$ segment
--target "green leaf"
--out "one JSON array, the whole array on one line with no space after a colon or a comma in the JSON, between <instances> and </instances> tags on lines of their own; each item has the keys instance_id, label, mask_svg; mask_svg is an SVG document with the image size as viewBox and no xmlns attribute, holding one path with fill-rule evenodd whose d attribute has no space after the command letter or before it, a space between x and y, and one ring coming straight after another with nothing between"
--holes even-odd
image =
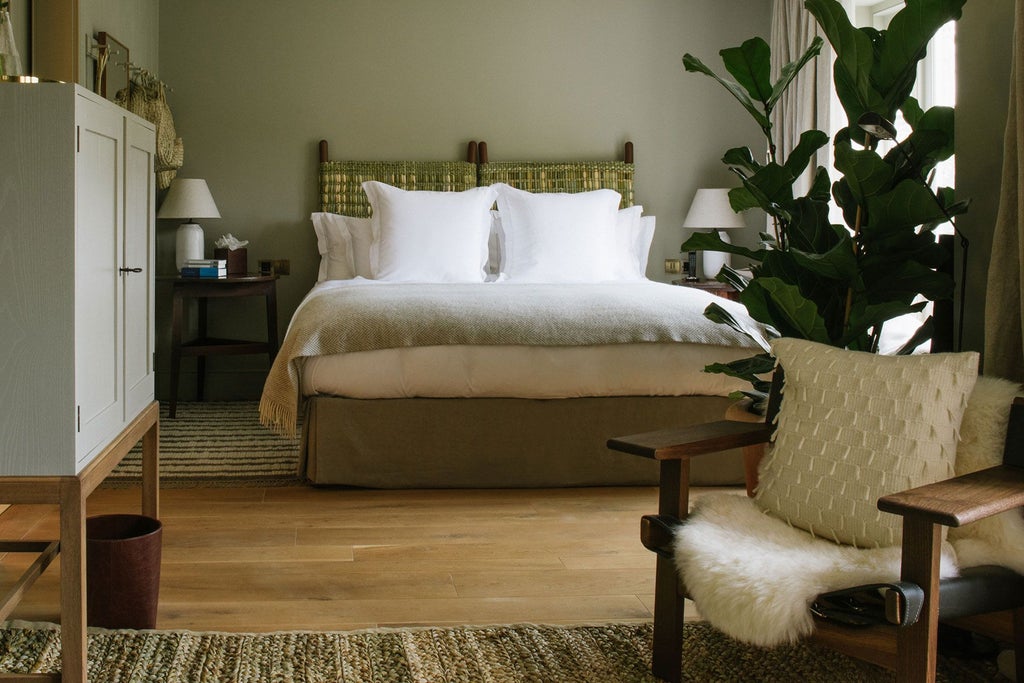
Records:
<instances>
[{"instance_id":1,"label":"green leaf","mask_svg":"<svg viewBox=\"0 0 1024 683\"><path fill-rule=\"evenodd\" d=\"M784 92L789 86L800 70L812 59L819 55L824 42L820 37L815 37L810 45L803 55L798 59L783 66L780 71L780 76L772 88L772 92L767 104L767 109L772 110Z\"/></svg>"},{"instance_id":2,"label":"green leaf","mask_svg":"<svg viewBox=\"0 0 1024 683\"><path fill-rule=\"evenodd\" d=\"M748 112L752 116L763 131L770 131L772 126L766 115L760 111L745 89L733 81L720 77L698 59L687 53L683 59L684 68L689 72L702 73L714 79L728 91Z\"/></svg>"},{"instance_id":3,"label":"green leaf","mask_svg":"<svg viewBox=\"0 0 1024 683\"><path fill-rule=\"evenodd\" d=\"M749 148L745 147L729 149L722 158L722 162L735 171L740 168L745 171L747 176L751 175L757 171L761 166L754 158Z\"/></svg>"},{"instance_id":4,"label":"green leaf","mask_svg":"<svg viewBox=\"0 0 1024 683\"><path fill-rule=\"evenodd\" d=\"M846 282L854 280L857 275L857 261L852 250L852 242L848 240L840 243L824 254L808 253L795 249L789 249L798 264L809 271L826 278Z\"/></svg>"},{"instance_id":5,"label":"green leaf","mask_svg":"<svg viewBox=\"0 0 1024 683\"><path fill-rule=\"evenodd\" d=\"M704 372L724 374L754 383L760 379L759 375L770 375L774 370L775 360L770 354L766 353L725 363L715 363L705 366Z\"/></svg>"},{"instance_id":6,"label":"green leaf","mask_svg":"<svg viewBox=\"0 0 1024 683\"><path fill-rule=\"evenodd\" d=\"M928 42L941 27L949 21L960 18L965 0L907 0L905 7L892 16L886 31L886 39L878 55L878 62L873 77L879 91L886 94L895 108L900 106L909 94L915 81L918 62L924 57Z\"/></svg>"},{"instance_id":7,"label":"green leaf","mask_svg":"<svg viewBox=\"0 0 1024 683\"><path fill-rule=\"evenodd\" d=\"M846 346L873 328L880 327L887 321L903 315L920 311L922 306L904 304L899 302L885 302L866 306L859 312L855 311L851 316L846 334L840 339L837 345Z\"/></svg>"},{"instance_id":8,"label":"green leaf","mask_svg":"<svg viewBox=\"0 0 1024 683\"><path fill-rule=\"evenodd\" d=\"M911 96L904 101L900 110L903 115L905 121L910 125L912 129L916 128L923 113L923 111L917 99Z\"/></svg>"},{"instance_id":9,"label":"green leaf","mask_svg":"<svg viewBox=\"0 0 1024 683\"><path fill-rule=\"evenodd\" d=\"M827 169L820 166L816 169L813 180L806 197L813 200L827 203L830 199L830 187L831 181Z\"/></svg>"},{"instance_id":10,"label":"green leaf","mask_svg":"<svg viewBox=\"0 0 1024 683\"><path fill-rule=\"evenodd\" d=\"M762 103L766 112L771 111L767 103L772 94L772 87L770 81L771 50L764 38L755 37L746 41L739 47L727 48L720 51L723 62L727 70L733 77L747 92L753 100Z\"/></svg>"},{"instance_id":11,"label":"green leaf","mask_svg":"<svg viewBox=\"0 0 1024 683\"><path fill-rule=\"evenodd\" d=\"M883 99L871 85L870 76L874 58L874 47L869 34L854 27L851 23L844 7L834 0L806 0L805 6L814 17L828 39L836 55L833 68L836 92L850 121L854 122L863 112L870 111Z\"/></svg>"},{"instance_id":12,"label":"green leaf","mask_svg":"<svg viewBox=\"0 0 1024 683\"><path fill-rule=\"evenodd\" d=\"M861 226L866 240L880 233L894 233L904 230L911 230L922 224L946 219L932 191L917 179L907 179L902 181L892 190L875 196L871 196L867 198L868 220Z\"/></svg>"},{"instance_id":13,"label":"green leaf","mask_svg":"<svg viewBox=\"0 0 1024 683\"><path fill-rule=\"evenodd\" d=\"M838 231L830 224L829 207L827 203L806 198L797 198L793 203L790 212L791 219L786 227L786 236L789 241L789 248L821 254L830 250L846 236L846 230ZM852 255L852 245L849 249Z\"/></svg>"},{"instance_id":14,"label":"green leaf","mask_svg":"<svg viewBox=\"0 0 1024 683\"><path fill-rule=\"evenodd\" d=\"M741 275L734 269L728 265L724 265L716 277L716 280L730 285L739 292L743 291L749 283L749 279Z\"/></svg>"},{"instance_id":15,"label":"green leaf","mask_svg":"<svg viewBox=\"0 0 1024 683\"><path fill-rule=\"evenodd\" d=\"M712 251L729 253L757 260L762 260L765 250L754 251L742 246L724 242L716 232L695 232L680 247L680 251Z\"/></svg>"},{"instance_id":16,"label":"green leaf","mask_svg":"<svg viewBox=\"0 0 1024 683\"><path fill-rule=\"evenodd\" d=\"M835 146L835 165L838 170L843 173L853 197L857 203L865 204L867 199L887 189L893 181L893 169L875 152L871 150L855 150L847 143Z\"/></svg>"},{"instance_id":17,"label":"green leaf","mask_svg":"<svg viewBox=\"0 0 1024 683\"><path fill-rule=\"evenodd\" d=\"M769 338L776 338L781 335L771 326L766 324L763 329L752 325L747 322L736 317L717 303L712 303L707 306L704 312L704 316L713 322L727 325L738 332L751 339L767 353L770 353L770 345Z\"/></svg>"},{"instance_id":18,"label":"green leaf","mask_svg":"<svg viewBox=\"0 0 1024 683\"><path fill-rule=\"evenodd\" d=\"M915 332L895 353L895 355L911 355L917 347L929 340L934 338L935 330L934 318L930 315Z\"/></svg>"},{"instance_id":19,"label":"green leaf","mask_svg":"<svg viewBox=\"0 0 1024 683\"><path fill-rule=\"evenodd\" d=\"M783 165L791 177L791 183L802 174L818 150L828 143L829 138L826 133L816 130L810 130L802 133L795 148L790 152Z\"/></svg>"},{"instance_id":20,"label":"green leaf","mask_svg":"<svg viewBox=\"0 0 1024 683\"><path fill-rule=\"evenodd\" d=\"M902 145L908 156L916 161L919 173L927 173L934 164L949 158L954 154L955 132L954 110L950 107L935 106L922 113L918 119L912 133Z\"/></svg>"},{"instance_id":21,"label":"green leaf","mask_svg":"<svg viewBox=\"0 0 1024 683\"><path fill-rule=\"evenodd\" d=\"M740 300L754 319L773 326L783 336L791 336L827 344L832 344L825 324L814 303L805 297L796 286L774 277L761 277L753 280L739 296Z\"/></svg>"}]
</instances>

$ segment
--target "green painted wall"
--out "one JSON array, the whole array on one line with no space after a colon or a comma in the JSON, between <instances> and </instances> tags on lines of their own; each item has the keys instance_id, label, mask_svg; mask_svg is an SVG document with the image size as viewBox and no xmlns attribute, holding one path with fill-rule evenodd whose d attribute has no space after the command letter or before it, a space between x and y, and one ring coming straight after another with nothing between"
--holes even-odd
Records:
<instances>
[{"instance_id":1,"label":"green painted wall","mask_svg":"<svg viewBox=\"0 0 1024 683\"><path fill-rule=\"evenodd\" d=\"M727 147L760 142L754 124L713 82L684 72L680 60L687 50L716 63L718 50L757 34L768 36L771 0L523 0L352 0L230 3L201 0L164 0L160 7L160 77L175 89L168 95L186 152L181 176L206 178L224 218L204 222L208 245L224 232L249 240L250 268L261 258L290 258L293 274L280 282L281 327L315 278L318 257L308 214L316 208L316 142L325 137L338 157L389 159L461 159L467 140L486 139L493 159L609 158L619 154L626 139L636 143L638 200L659 219L649 275L663 279L662 259L678 255L683 217L696 188L732 181L718 159ZM262 321L257 301L250 307L226 307L215 323L223 333L259 334ZM173 222L161 222L159 263L165 273L173 270ZM210 395L236 388L244 394L260 388L242 372L220 386L214 381ZM217 367L241 370L262 367L259 358L217 359Z\"/></svg>"},{"instance_id":2,"label":"green painted wall","mask_svg":"<svg viewBox=\"0 0 1024 683\"><path fill-rule=\"evenodd\" d=\"M281 329L316 275L317 254L307 214L316 208L315 159L317 140L327 138L336 157L395 159L460 158L469 139L487 139L493 158L603 158L618 154L625 139L636 142L638 200L659 220L648 276L662 280L661 259L677 256L683 217L696 188L732 182L717 160L727 147L760 143L752 123L715 84L682 71L680 57L688 50L717 65L717 50L757 34L768 36L771 0L521 0L304 0L288 3L255 0L246 4L197 0L162 0L159 17L159 75L175 89L168 95L186 148L182 176L207 178L224 218L205 222L208 243L225 232L250 240L250 268L261 258L290 258L293 274L281 281ZM968 0L959 29L958 192L975 200L960 226L970 237L966 348L981 349L985 276L997 203L1011 43L1013 0ZM235 358L215 361L225 376L210 387L211 397L255 396L260 389L262 360ZM263 325L258 302L215 310L214 332L259 336ZM173 222L160 222L158 262L163 273L173 271ZM157 322L166 345L166 317Z\"/></svg>"}]
</instances>

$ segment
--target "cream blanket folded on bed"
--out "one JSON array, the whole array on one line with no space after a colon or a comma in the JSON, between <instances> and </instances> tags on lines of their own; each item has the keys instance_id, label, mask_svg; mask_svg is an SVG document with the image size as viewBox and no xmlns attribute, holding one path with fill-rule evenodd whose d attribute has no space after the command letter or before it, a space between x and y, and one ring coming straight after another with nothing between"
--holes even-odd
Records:
<instances>
[{"instance_id":1,"label":"cream blanket folded on bed","mask_svg":"<svg viewBox=\"0 0 1024 683\"><path fill-rule=\"evenodd\" d=\"M356 280L341 286L317 287L298 309L267 379L260 404L260 422L277 431L294 434L300 397L300 361L305 357L415 346L460 345L507 345L574 346L621 343L672 342L754 347L751 341L724 325L713 323L702 315L708 303L716 302L748 321L743 306L695 289L648 282L622 282L594 284L403 284Z\"/></svg>"}]
</instances>

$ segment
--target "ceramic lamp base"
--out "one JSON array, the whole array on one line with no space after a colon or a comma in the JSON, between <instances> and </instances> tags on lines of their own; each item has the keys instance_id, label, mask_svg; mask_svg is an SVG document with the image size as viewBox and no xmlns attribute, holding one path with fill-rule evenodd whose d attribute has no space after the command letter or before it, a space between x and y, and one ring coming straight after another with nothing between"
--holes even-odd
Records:
<instances>
[{"instance_id":1,"label":"ceramic lamp base","mask_svg":"<svg viewBox=\"0 0 1024 683\"><path fill-rule=\"evenodd\" d=\"M200 225L193 223L182 223L176 233L176 267L180 271L187 259L204 259L204 234Z\"/></svg>"},{"instance_id":2,"label":"ceramic lamp base","mask_svg":"<svg viewBox=\"0 0 1024 683\"><path fill-rule=\"evenodd\" d=\"M730 254L725 252L708 251L706 250L702 252L702 274L705 279L714 279L722 268L731 264ZM715 231L724 243L732 244L725 230Z\"/></svg>"}]
</instances>

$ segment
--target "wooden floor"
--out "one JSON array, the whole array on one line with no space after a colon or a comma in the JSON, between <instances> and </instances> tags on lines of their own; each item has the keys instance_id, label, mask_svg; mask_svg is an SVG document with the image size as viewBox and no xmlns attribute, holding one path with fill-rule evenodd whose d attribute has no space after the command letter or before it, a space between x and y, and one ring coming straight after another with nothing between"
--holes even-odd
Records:
<instances>
[{"instance_id":1,"label":"wooden floor","mask_svg":"<svg viewBox=\"0 0 1024 683\"><path fill-rule=\"evenodd\" d=\"M655 488L477 491L378 491L299 488L164 490L160 506L164 532L159 628L226 631L337 630L389 626L532 622L551 623L651 620L653 604L654 556L639 543L639 516L656 511L657 497ZM58 521L54 507L16 505L0 515L0 538L56 538ZM12 618L58 621L58 570L52 566L29 593ZM138 490L99 489L88 500L89 515L138 511ZM9 555L0 562L0 582L7 582L29 561L24 555Z\"/></svg>"}]
</instances>

